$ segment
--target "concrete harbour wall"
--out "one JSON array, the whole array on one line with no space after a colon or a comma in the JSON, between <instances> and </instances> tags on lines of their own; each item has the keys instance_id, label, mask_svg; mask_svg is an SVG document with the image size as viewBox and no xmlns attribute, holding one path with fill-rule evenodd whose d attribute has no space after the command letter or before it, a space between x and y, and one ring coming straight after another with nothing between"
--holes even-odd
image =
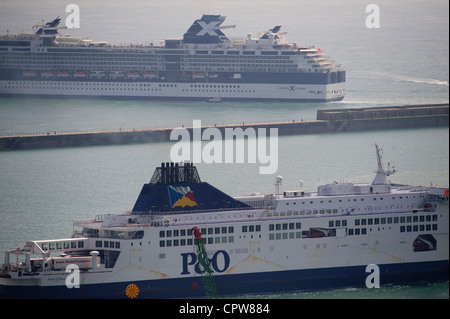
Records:
<instances>
[{"instance_id":1,"label":"concrete harbour wall","mask_svg":"<svg viewBox=\"0 0 450 319\"><path fill-rule=\"evenodd\" d=\"M397 129L427 127L440 127L449 125L449 104L441 104L437 105L419 105L388 107L345 109L333 110L318 110L316 121L300 121L269 123L252 123L228 125L203 126L202 130L208 127L215 127L221 130L223 137L225 128L235 128L239 127L244 130L250 127L255 129L260 128L278 128L278 135L312 134L372 130ZM126 144L139 143L164 142L170 140L170 134L174 128L165 128L161 129L127 130L81 133L52 133L32 135L22 135L0 136L0 150L9 150L70 147ZM185 127L191 131L193 127Z\"/></svg>"}]
</instances>

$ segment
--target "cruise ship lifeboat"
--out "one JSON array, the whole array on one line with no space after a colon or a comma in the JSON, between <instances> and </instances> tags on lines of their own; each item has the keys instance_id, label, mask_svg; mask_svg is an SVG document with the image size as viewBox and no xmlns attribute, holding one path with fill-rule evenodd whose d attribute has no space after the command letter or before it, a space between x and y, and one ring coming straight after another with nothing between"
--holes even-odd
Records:
<instances>
[{"instance_id":1,"label":"cruise ship lifeboat","mask_svg":"<svg viewBox=\"0 0 450 319\"><path fill-rule=\"evenodd\" d=\"M153 79L157 77L157 73L153 71L147 71L149 72L144 72L143 75L144 78L147 79Z\"/></svg>"},{"instance_id":2,"label":"cruise ship lifeboat","mask_svg":"<svg viewBox=\"0 0 450 319\"><path fill-rule=\"evenodd\" d=\"M34 71L23 71L22 74L23 77L27 78L36 77L36 72Z\"/></svg>"}]
</instances>

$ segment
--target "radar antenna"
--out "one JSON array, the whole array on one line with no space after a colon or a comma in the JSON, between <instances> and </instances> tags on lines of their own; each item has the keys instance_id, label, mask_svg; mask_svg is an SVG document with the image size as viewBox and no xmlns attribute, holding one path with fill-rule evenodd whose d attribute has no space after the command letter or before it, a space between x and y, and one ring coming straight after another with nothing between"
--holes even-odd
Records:
<instances>
[{"instance_id":1,"label":"radar antenna","mask_svg":"<svg viewBox=\"0 0 450 319\"><path fill-rule=\"evenodd\" d=\"M388 170L386 171L384 170L382 162L382 149L376 144L375 144L377 159L378 168L376 172L377 174L372 184L375 185L386 185L387 183L387 179L386 177L390 175L396 173L395 168L394 166L392 170L390 170L390 163L388 163Z\"/></svg>"}]
</instances>

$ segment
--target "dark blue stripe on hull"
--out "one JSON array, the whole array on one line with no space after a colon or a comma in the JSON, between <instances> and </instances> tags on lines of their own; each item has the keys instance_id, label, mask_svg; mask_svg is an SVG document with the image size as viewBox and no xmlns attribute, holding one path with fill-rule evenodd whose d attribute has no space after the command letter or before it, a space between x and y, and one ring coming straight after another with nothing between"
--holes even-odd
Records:
<instances>
[{"instance_id":1,"label":"dark blue stripe on hull","mask_svg":"<svg viewBox=\"0 0 450 319\"><path fill-rule=\"evenodd\" d=\"M215 280L218 294L223 296L230 295L259 294L274 293L294 291L305 291L353 287L365 287L365 280L369 274L365 272L366 266L354 266L352 267L326 268L319 269L257 273L216 276ZM204 297L204 291L200 277L188 277L190 278L152 280L148 281L90 285L82 285L78 288L69 289L64 286L52 287L40 287L0 286L0 298L96 298L100 299L107 298L126 298L125 289L131 283L139 286L139 293L138 298L175 298ZM379 265L380 269L380 285L393 284L400 284L416 282L433 282L449 279L449 261L444 261L415 263Z\"/></svg>"}]
</instances>

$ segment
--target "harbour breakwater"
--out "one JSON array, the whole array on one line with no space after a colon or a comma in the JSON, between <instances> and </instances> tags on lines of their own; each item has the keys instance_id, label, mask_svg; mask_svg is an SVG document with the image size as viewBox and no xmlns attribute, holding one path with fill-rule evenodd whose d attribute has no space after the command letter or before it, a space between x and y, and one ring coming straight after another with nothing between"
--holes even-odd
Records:
<instances>
[{"instance_id":1,"label":"harbour breakwater","mask_svg":"<svg viewBox=\"0 0 450 319\"><path fill-rule=\"evenodd\" d=\"M441 127L449 125L449 103L445 104L421 105L392 106L382 107L318 110L316 120L312 121L295 120L287 122L255 123L250 123L219 125L211 125L201 126L202 130L211 127L218 128L223 133L226 128L263 128L278 128L278 136L285 135L310 134L357 131L413 128L428 127ZM75 147L85 146L114 145L138 143L165 142L170 141L170 134L174 128L160 128L156 129L125 130L90 132L55 133L0 136L0 150L12 150L46 148ZM193 127L182 127L189 131L193 130Z\"/></svg>"}]
</instances>

